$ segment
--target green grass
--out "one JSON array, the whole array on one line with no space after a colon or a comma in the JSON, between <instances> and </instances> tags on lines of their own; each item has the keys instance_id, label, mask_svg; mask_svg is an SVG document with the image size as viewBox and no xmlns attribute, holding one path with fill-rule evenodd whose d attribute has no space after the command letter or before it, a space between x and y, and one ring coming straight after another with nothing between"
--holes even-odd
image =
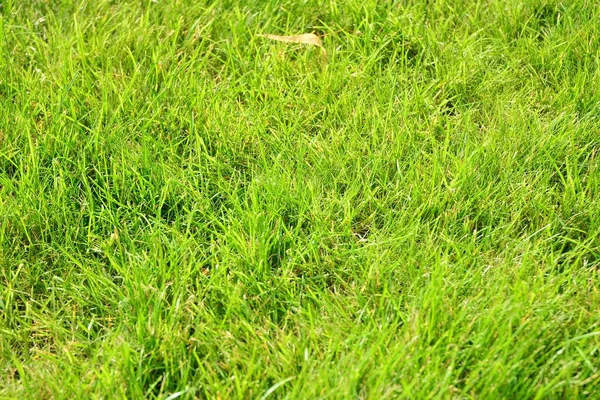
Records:
<instances>
[{"instance_id":1,"label":"green grass","mask_svg":"<svg viewBox=\"0 0 600 400\"><path fill-rule=\"evenodd\" d=\"M600 396L600 6L593 0L459 0L401 1L351 0L141 1L1 0L0 11L0 398L293 398L370 399L397 398L592 398ZM324 66L318 48L268 41L257 33L288 35L307 32L322 34L329 58Z\"/></svg>"}]
</instances>

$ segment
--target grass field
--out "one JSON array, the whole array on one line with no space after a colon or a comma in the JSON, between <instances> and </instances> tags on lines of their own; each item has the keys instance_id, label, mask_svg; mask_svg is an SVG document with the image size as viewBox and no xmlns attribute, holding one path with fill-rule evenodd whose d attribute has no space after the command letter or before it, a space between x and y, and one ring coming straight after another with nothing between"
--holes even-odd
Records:
<instances>
[{"instance_id":1,"label":"grass field","mask_svg":"<svg viewBox=\"0 0 600 400\"><path fill-rule=\"evenodd\" d=\"M509 0L293 0L149 1L1 0L0 5L0 397L25 399L150 398L272 399L497 398L600 398L600 7L597 1ZM314 32L323 38L327 61L317 47L269 40L258 34L292 35Z\"/></svg>"}]
</instances>

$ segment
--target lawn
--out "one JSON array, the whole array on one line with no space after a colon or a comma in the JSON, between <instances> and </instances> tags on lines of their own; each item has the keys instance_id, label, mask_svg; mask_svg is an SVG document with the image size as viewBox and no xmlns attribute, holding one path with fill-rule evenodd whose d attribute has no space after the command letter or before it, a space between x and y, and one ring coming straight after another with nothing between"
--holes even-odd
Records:
<instances>
[{"instance_id":1,"label":"lawn","mask_svg":"<svg viewBox=\"0 0 600 400\"><path fill-rule=\"evenodd\" d=\"M62 399L117 398L197 399L600 398L600 6L594 0L222 0L218 1L184 0L1 0L0 5L0 398ZM327 59L316 46L270 40L260 34L293 35L313 32L322 38Z\"/></svg>"}]
</instances>

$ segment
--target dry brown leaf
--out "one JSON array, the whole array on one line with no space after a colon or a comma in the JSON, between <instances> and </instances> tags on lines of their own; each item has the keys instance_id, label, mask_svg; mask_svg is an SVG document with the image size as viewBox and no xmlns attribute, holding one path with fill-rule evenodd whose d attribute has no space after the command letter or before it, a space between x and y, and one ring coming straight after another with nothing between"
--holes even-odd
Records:
<instances>
[{"instance_id":1,"label":"dry brown leaf","mask_svg":"<svg viewBox=\"0 0 600 400\"><path fill-rule=\"evenodd\" d=\"M284 36L268 34L260 34L259 36L283 42L295 43L299 43L310 44L322 47L322 42L320 38L314 34L310 33L311 34L304 34L288 36Z\"/></svg>"},{"instance_id":2,"label":"dry brown leaf","mask_svg":"<svg viewBox=\"0 0 600 400\"><path fill-rule=\"evenodd\" d=\"M317 46L321 48L322 55L325 62L326 60L326 51L322 44L322 40L316 35L312 33L304 34L288 36L284 36L269 34L259 34L259 36L278 41L282 42L293 43L307 44Z\"/></svg>"}]
</instances>

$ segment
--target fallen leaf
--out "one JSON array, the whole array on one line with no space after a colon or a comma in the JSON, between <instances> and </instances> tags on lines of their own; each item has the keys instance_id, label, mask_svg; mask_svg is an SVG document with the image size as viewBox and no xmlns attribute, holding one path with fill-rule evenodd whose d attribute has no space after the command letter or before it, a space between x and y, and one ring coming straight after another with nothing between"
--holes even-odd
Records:
<instances>
[{"instance_id":1,"label":"fallen leaf","mask_svg":"<svg viewBox=\"0 0 600 400\"><path fill-rule=\"evenodd\" d=\"M314 34L310 33L311 34L304 34L288 36L284 36L268 34L259 34L259 36L283 42L295 43L299 43L310 44L322 47L322 42L320 38Z\"/></svg>"},{"instance_id":2,"label":"fallen leaf","mask_svg":"<svg viewBox=\"0 0 600 400\"><path fill-rule=\"evenodd\" d=\"M290 43L294 43L307 44L317 46L321 48L322 57L325 62L326 60L326 51L322 44L322 40L316 35L312 33L304 34L288 36L284 36L269 34L259 34L258 36L264 37L273 40Z\"/></svg>"}]
</instances>

